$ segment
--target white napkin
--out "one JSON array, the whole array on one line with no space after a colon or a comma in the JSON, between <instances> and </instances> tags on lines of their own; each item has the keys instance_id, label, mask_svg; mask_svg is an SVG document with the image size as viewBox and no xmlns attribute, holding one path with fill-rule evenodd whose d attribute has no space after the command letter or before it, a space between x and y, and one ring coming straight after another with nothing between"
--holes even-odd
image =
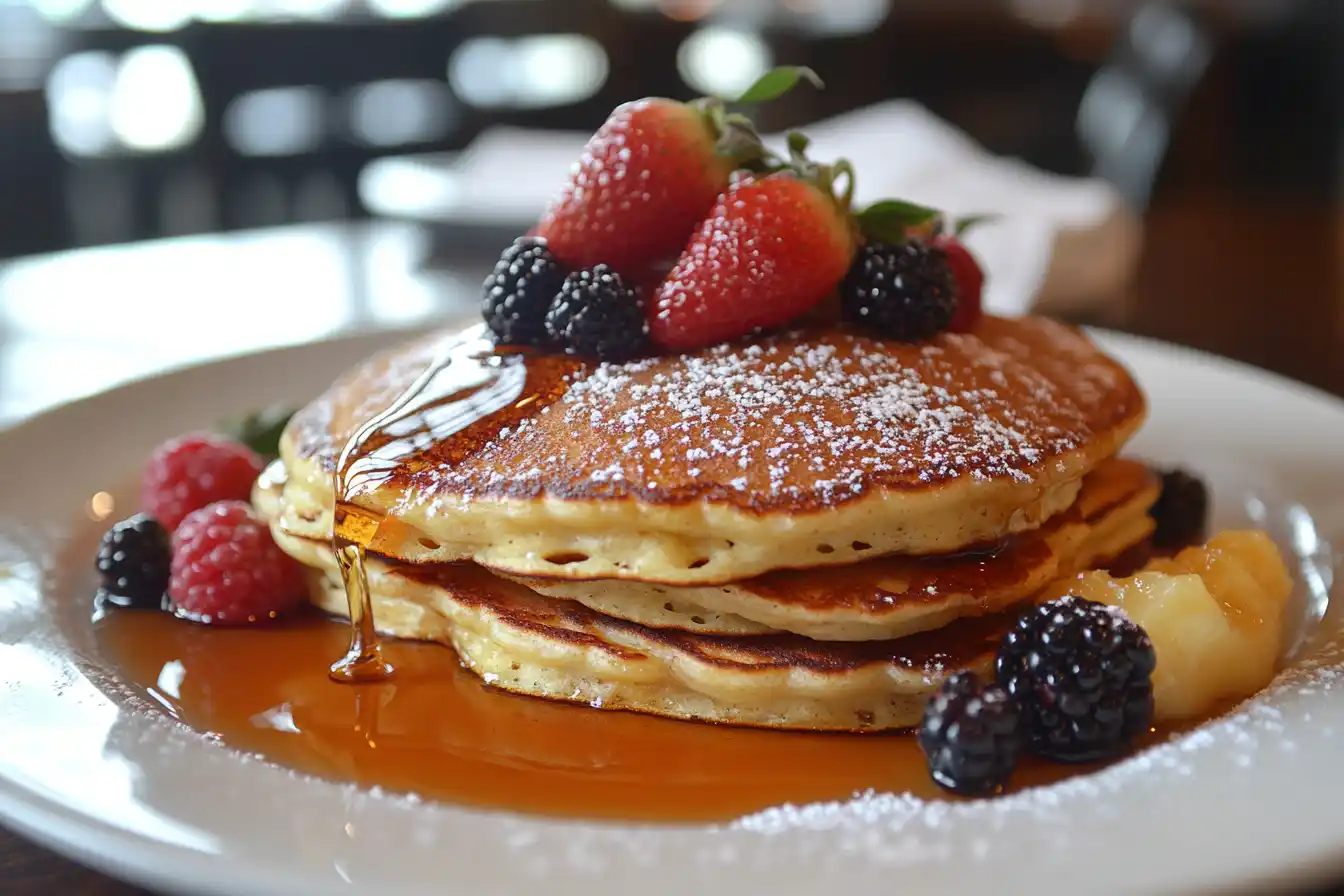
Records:
<instances>
[{"instance_id":1,"label":"white napkin","mask_svg":"<svg viewBox=\"0 0 1344 896\"><path fill-rule=\"evenodd\" d=\"M1113 188L1100 180L1068 178L1047 173L1019 161L992 155L962 133L915 102L895 99L803 127L812 139L809 155L819 160L850 158L858 174L856 199L860 202L897 197L940 208L955 216L989 212L1002 217L976 226L966 239L987 272L985 306L994 313L1015 314L1033 310L1079 310L1115 295L1132 275L1141 241L1141 229L1136 217ZM449 185L434 197L440 214L464 214L498 220L532 220L566 177L588 135L498 127L486 131L452 162ZM782 146L782 135L768 140Z\"/></svg>"}]
</instances>

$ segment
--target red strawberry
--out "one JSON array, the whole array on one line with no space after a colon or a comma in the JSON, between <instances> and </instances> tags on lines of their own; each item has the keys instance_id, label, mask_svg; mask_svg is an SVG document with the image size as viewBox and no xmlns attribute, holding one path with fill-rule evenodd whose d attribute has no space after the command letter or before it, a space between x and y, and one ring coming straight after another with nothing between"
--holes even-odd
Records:
<instances>
[{"instance_id":1,"label":"red strawberry","mask_svg":"<svg viewBox=\"0 0 1344 896\"><path fill-rule=\"evenodd\" d=\"M965 332L971 330L982 316L982 297L984 274L978 262L962 241L955 235L945 234L936 238L932 244L944 251L957 285L958 296L957 310L947 329L952 332Z\"/></svg>"},{"instance_id":2,"label":"red strawberry","mask_svg":"<svg viewBox=\"0 0 1344 896\"><path fill-rule=\"evenodd\" d=\"M752 330L786 323L821 302L838 285L852 261L854 246L851 221L841 202L812 181L782 172L763 178L737 180L721 195L660 288L651 306L650 333L655 342L669 350L689 350L744 335Z\"/></svg>"},{"instance_id":3,"label":"red strawberry","mask_svg":"<svg viewBox=\"0 0 1344 896\"><path fill-rule=\"evenodd\" d=\"M669 100L647 99L618 106L589 141L569 183L535 229L559 261L574 270L602 263L634 276L661 257L676 252L724 187L739 160L716 152L718 137L709 117L700 108Z\"/></svg>"},{"instance_id":4,"label":"red strawberry","mask_svg":"<svg viewBox=\"0 0 1344 896\"><path fill-rule=\"evenodd\" d=\"M662 98L648 98L618 106L590 139L565 188L532 232L545 240L552 254L567 268L582 269L605 263L630 280L639 283L660 260L675 257L737 168L759 162L769 156L748 118L725 113L723 100L704 99L688 104ZM821 87L820 79L808 68L784 66L767 72L736 101L740 103L758 103L780 97L802 79Z\"/></svg>"}]
</instances>

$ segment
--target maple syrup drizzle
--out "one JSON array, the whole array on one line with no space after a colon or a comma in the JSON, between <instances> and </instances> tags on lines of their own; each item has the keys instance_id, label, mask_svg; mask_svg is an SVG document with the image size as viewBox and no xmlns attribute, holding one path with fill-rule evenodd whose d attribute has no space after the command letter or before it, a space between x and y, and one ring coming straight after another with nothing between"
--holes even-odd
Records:
<instances>
[{"instance_id":1,"label":"maple syrup drizzle","mask_svg":"<svg viewBox=\"0 0 1344 896\"><path fill-rule=\"evenodd\" d=\"M341 450L332 473L334 497L332 545L342 576L349 609L350 644L346 654L329 668L331 677L339 682L374 682L389 679L395 670L382 657L365 567L367 549L379 535L389 518L355 503L356 498L398 478L414 474L419 467L455 462L511 421L538 411L550 402L537 399L558 396L557 384L579 364L571 359L537 355L514 349L497 349L490 340L481 337L478 332L449 340L419 376L387 408L357 428ZM424 458L432 447L433 462Z\"/></svg>"}]
</instances>

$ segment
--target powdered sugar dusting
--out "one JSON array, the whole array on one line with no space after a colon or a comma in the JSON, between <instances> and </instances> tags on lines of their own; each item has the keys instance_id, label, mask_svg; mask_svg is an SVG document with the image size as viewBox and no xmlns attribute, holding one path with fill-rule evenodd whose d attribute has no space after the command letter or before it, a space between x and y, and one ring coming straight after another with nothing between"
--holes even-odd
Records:
<instances>
[{"instance_id":1,"label":"powdered sugar dusting","mask_svg":"<svg viewBox=\"0 0 1344 896\"><path fill-rule=\"evenodd\" d=\"M991 320L975 335L942 334L933 344L907 345L841 332L788 333L749 344L724 345L694 355L585 366L568 375L559 398L495 434L463 462L416 465L415 487L402 496L407 503L479 496L652 497L658 491L754 506L834 505L879 488L906 488L967 477L1031 482L1051 460L1079 448L1136 416L1143 400L1127 374L1076 331L1048 320ZM394 365L389 380L405 376L405 365ZM363 399L372 391L365 381L356 392Z\"/></svg>"}]
</instances>

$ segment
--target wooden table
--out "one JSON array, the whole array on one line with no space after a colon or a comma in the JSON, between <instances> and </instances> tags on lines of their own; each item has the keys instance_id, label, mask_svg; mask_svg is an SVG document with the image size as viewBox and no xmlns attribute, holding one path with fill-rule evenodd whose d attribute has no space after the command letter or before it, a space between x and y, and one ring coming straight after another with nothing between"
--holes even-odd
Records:
<instances>
[{"instance_id":1,"label":"wooden table","mask_svg":"<svg viewBox=\"0 0 1344 896\"><path fill-rule=\"evenodd\" d=\"M1134 287L1096 317L1098 323L1221 353L1286 374L1344 396L1344 217L1344 206L1321 202L1277 202L1192 196L1164 201L1147 214L1145 251ZM363 276L379 270L361 288L356 305L364 304L363 326L393 322L408 293L433 296L432 302L446 310L473 301L470 276L418 280L410 262L423 235L411 230L356 230L324 231L325 237L355 258L344 262ZM127 896L145 892L85 870L0 830L0 889L16 896ZM222 266L248 262L222 251L217 260ZM388 267L388 252L407 263ZM1325 892L1344 895L1343 887Z\"/></svg>"}]
</instances>

